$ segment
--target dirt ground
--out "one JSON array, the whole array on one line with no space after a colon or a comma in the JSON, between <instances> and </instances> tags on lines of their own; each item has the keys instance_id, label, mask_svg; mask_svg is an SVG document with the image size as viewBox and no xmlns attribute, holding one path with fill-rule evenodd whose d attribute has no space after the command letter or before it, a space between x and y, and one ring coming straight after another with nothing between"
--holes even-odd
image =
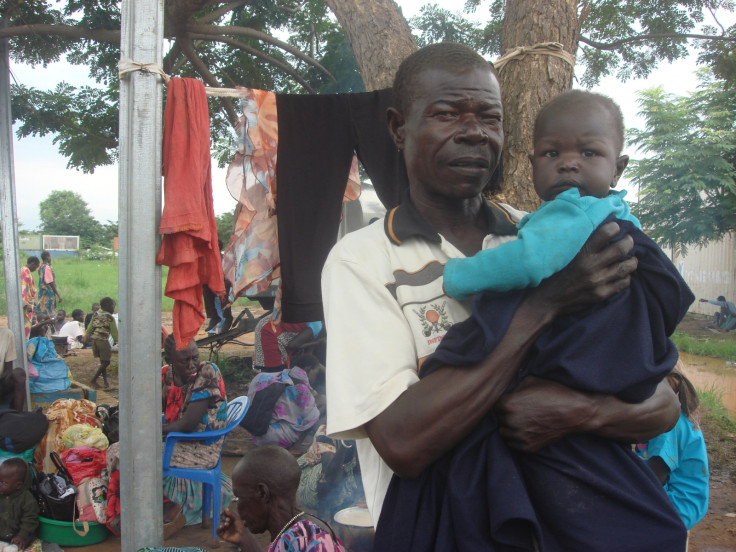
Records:
<instances>
[{"instance_id":1,"label":"dirt ground","mask_svg":"<svg viewBox=\"0 0 736 552\"><path fill-rule=\"evenodd\" d=\"M736 436L730 435L728 446L734 450L732 466L711 472L710 499L708 514L691 532L689 552L736 552L736 481L730 474L736 474ZM212 541L211 530L197 526L185 528L164 543L168 546L194 546L209 550L232 550L228 543ZM230 474L236 462L250 444L249 435L239 427L227 440L223 460L223 471ZM85 383L89 381L97 366L90 350L81 350L66 359L75 380ZM720 333L708 327L709 320L702 317L688 316L678 328L692 335L736 341L736 332ZM119 537L110 536L105 542L84 548L64 547L64 551L81 550L88 552L117 552L122 550ZM220 362L228 357L252 357L252 347L232 343L224 345L219 354ZM118 382L116 371L110 379L111 388L98 391L97 403L117 404L118 396ZM247 385L241 381L235 382L226 380L228 397L246 394ZM171 327L170 313L164 313L164 326ZM208 359L208 348L201 348L200 353L203 359ZM264 550L268 543L267 534L260 537ZM0 317L0 326L8 325L4 317ZM252 333L242 341L252 343ZM116 359L114 355L112 366L116 366ZM198 337L206 337L203 330Z\"/></svg>"}]
</instances>

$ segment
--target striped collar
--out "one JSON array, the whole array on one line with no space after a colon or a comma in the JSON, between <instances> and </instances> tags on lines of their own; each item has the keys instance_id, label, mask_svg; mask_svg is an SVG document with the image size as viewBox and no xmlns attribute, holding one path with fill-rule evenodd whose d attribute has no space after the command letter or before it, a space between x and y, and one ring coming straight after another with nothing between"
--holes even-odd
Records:
<instances>
[{"instance_id":1,"label":"striped collar","mask_svg":"<svg viewBox=\"0 0 736 552\"><path fill-rule=\"evenodd\" d=\"M411 237L420 237L430 242L441 243L441 236L426 221L417 210L409 198L407 194L402 202L388 212L384 219L384 230L389 240L396 245L400 245ZM487 222L488 234L503 235L517 235L516 224L505 210L494 202L488 201L483 203L482 207Z\"/></svg>"}]
</instances>

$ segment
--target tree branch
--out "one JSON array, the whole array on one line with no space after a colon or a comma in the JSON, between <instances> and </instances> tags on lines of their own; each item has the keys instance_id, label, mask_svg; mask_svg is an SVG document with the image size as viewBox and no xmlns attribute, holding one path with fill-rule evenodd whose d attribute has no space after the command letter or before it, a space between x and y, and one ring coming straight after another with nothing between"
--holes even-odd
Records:
<instances>
[{"instance_id":1,"label":"tree branch","mask_svg":"<svg viewBox=\"0 0 736 552\"><path fill-rule=\"evenodd\" d=\"M215 21L229 12L242 5L248 4L250 2L247 0L237 0L225 5L209 14L206 15L198 19L198 23L205 23L209 24L213 21Z\"/></svg>"},{"instance_id":2,"label":"tree branch","mask_svg":"<svg viewBox=\"0 0 736 552\"><path fill-rule=\"evenodd\" d=\"M736 42L736 37L710 35L688 34L676 33L655 33L653 34L639 35L608 43L603 43L594 41L584 36L580 36L579 41L599 50L615 50L626 44L645 41L651 41L670 38L678 38L682 39L689 38L720 41L731 42Z\"/></svg>"},{"instance_id":3,"label":"tree branch","mask_svg":"<svg viewBox=\"0 0 736 552\"><path fill-rule=\"evenodd\" d=\"M120 42L121 34L119 30L96 29L87 29L80 27L61 24L32 24L28 25L21 25L8 27L0 29L0 38L5 38L25 36L37 34L41 34L78 39L88 39L101 42L119 44Z\"/></svg>"},{"instance_id":4,"label":"tree branch","mask_svg":"<svg viewBox=\"0 0 736 552\"><path fill-rule=\"evenodd\" d=\"M194 34L190 34L191 38L205 38L209 41L215 41L225 43L240 49L268 63L278 67L291 76L310 93L317 93L293 67L246 44L232 38L223 36L214 39L210 36Z\"/></svg>"},{"instance_id":5,"label":"tree branch","mask_svg":"<svg viewBox=\"0 0 736 552\"><path fill-rule=\"evenodd\" d=\"M231 35L236 35L254 38L281 48L314 67L334 81L335 79L319 62L301 52L296 48L289 44L279 40L264 33L253 29L236 26L223 26L207 25L195 23L188 23L186 29L189 33L196 33L200 35L215 36L215 40L219 40L222 36Z\"/></svg>"},{"instance_id":6,"label":"tree branch","mask_svg":"<svg viewBox=\"0 0 736 552\"><path fill-rule=\"evenodd\" d=\"M220 82L209 70L205 62L198 55L194 46L189 37L179 37L176 42L180 47L182 51L190 61L193 67L202 77L204 81L213 87L220 88ZM231 98L219 98L231 124L234 128L238 121L238 117L236 113Z\"/></svg>"}]
</instances>

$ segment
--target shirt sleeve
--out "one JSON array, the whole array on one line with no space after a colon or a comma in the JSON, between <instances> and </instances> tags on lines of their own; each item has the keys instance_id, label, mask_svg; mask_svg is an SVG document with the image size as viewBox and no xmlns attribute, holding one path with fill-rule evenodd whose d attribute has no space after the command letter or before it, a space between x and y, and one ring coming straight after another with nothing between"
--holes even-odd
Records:
<instances>
[{"instance_id":1,"label":"shirt sleeve","mask_svg":"<svg viewBox=\"0 0 736 552\"><path fill-rule=\"evenodd\" d=\"M116 343L118 340L118 334L117 325L115 319L111 316L112 320L111 321L109 331L110 329L110 335Z\"/></svg>"},{"instance_id":2,"label":"shirt sleeve","mask_svg":"<svg viewBox=\"0 0 736 552\"><path fill-rule=\"evenodd\" d=\"M336 438L355 439L366 437L363 425L385 410L401 393L418 380L417 355L412 332L396 300L387 288L391 273L386 256L379 246L367 240L348 240L349 234L333 250L322 272L322 289L326 326L329 337L327 341L327 433Z\"/></svg>"}]
</instances>

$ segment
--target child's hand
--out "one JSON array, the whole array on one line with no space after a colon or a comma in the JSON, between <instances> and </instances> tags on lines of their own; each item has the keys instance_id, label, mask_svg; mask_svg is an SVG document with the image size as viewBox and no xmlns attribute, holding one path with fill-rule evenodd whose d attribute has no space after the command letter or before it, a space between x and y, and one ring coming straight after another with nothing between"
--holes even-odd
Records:
<instances>
[{"instance_id":1,"label":"child's hand","mask_svg":"<svg viewBox=\"0 0 736 552\"><path fill-rule=\"evenodd\" d=\"M29 547L32 542L30 538L23 539L23 538L17 535L10 540L10 544L17 545L20 550L24 550Z\"/></svg>"}]
</instances>

